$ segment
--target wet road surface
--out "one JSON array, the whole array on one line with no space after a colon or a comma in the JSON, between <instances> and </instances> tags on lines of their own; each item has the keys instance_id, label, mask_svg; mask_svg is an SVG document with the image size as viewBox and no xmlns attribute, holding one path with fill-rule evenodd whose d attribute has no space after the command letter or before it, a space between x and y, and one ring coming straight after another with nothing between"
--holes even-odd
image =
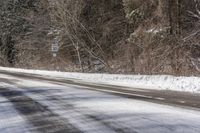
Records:
<instances>
[{"instance_id":1,"label":"wet road surface","mask_svg":"<svg viewBox=\"0 0 200 133\"><path fill-rule=\"evenodd\" d=\"M153 96L145 91L140 91L141 93L133 95L126 95L126 92L117 93L117 86L115 91L111 88L109 94L106 90L108 91L109 87L96 87L93 85L83 85L79 84L74 85L50 80L46 80L39 78L33 78L26 76L9 75L4 73L5 74L0 74L0 133L45 133L173 133L200 133L200 114L199 107L194 105L199 105L198 95L192 95L193 99L192 106L187 106L188 102L185 105L186 97L191 94L184 94L179 102L184 104L179 104L175 107L170 105L172 104L176 105L176 103L161 104L162 98L159 98L159 94ZM176 100L174 92L158 92L167 95L171 94L171 98ZM102 92L98 89L102 89L106 92ZM156 102L157 99L160 102Z\"/></svg>"}]
</instances>

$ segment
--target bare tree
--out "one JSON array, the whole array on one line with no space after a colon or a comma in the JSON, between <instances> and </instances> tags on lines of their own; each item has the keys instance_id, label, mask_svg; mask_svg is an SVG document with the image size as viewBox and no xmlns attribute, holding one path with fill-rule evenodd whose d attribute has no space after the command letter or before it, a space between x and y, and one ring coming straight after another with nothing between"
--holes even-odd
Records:
<instances>
[{"instance_id":1,"label":"bare tree","mask_svg":"<svg viewBox=\"0 0 200 133\"><path fill-rule=\"evenodd\" d=\"M84 71L83 60L85 54L87 53L90 57L98 60L106 66L108 65L106 64L104 58L103 53L104 53L100 46L93 37L88 30L80 21L80 15L85 4L84 0L58 0L60 1L54 0L49 0L50 9L52 22L54 23L54 29L55 29L60 32L59 33L58 37L63 43L59 46L62 47L68 47L68 48L72 47L72 51L75 51L81 70ZM81 34L86 34L88 38L94 46L95 47L90 47L85 40L82 39ZM68 40L67 42L65 41Z\"/></svg>"}]
</instances>

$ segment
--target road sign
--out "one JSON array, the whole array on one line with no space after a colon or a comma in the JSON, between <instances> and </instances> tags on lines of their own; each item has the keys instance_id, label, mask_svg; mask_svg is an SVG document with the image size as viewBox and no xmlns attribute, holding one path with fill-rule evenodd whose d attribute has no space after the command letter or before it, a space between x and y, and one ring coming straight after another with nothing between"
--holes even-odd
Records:
<instances>
[{"instance_id":1,"label":"road sign","mask_svg":"<svg viewBox=\"0 0 200 133\"><path fill-rule=\"evenodd\" d=\"M57 57L57 53L53 53L53 57Z\"/></svg>"},{"instance_id":2,"label":"road sign","mask_svg":"<svg viewBox=\"0 0 200 133\"><path fill-rule=\"evenodd\" d=\"M52 46L51 50L53 54L53 57L57 57L57 54L59 50L59 46L57 41L56 40L53 44L52 42Z\"/></svg>"},{"instance_id":3,"label":"road sign","mask_svg":"<svg viewBox=\"0 0 200 133\"><path fill-rule=\"evenodd\" d=\"M58 43L53 43L52 46L52 52L58 52L59 50L59 48Z\"/></svg>"}]
</instances>

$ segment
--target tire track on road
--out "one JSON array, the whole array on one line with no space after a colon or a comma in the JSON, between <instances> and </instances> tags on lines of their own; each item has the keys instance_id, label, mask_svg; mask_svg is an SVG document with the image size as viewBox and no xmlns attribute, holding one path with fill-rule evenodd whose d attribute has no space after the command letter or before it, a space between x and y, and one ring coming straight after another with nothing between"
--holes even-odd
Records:
<instances>
[{"instance_id":1,"label":"tire track on road","mask_svg":"<svg viewBox=\"0 0 200 133\"><path fill-rule=\"evenodd\" d=\"M116 95L128 98L141 100L155 103L179 107L196 110L200 111L200 94L194 94L186 92L181 92L165 90L148 90L148 91L144 89L130 88L120 86L106 85L102 84L88 83L83 81L79 81L71 79L54 79L50 77L43 77L39 75L35 74L16 73L4 71L1 70L0 73L13 76L16 77L25 78L23 79L29 78L27 79L41 80L55 84L66 85L78 86L83 87L82 89L98 91ZM143 90L145 91L140 91Z\"/></svg>"},{"instance_id":2,"label":"tire track on road","mask_svg":"<svg viewBox=\"0 0 200 133\"><path fill-rule=\"evenodd\" d=\"M55 114L50 110L46 107L37 102L30 98L25 95L22 91L9 89L10 88L0 88L0 95L8 99L13 105L16 110L28 120L34 127L31 132L35 132L38 131L44 133L66 133L64 132L71 133L82 133L72 125L65 119L61 118L59 115Z\"/></svg>"}]
</instances>

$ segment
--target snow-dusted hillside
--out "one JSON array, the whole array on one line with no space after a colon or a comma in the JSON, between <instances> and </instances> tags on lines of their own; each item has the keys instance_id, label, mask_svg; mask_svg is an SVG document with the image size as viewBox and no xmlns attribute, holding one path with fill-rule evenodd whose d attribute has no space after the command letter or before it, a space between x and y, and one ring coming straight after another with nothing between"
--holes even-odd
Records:
<instances>
[{"instance_id":1,"label":"snow-dusted hillside","mask_svg":"<svg viewBox=\"0 0 200 133\"><path fill-rule=\"evenodd\" d=\"M97 74L79 73L59 72L53 71L33 70L20 69L10 68L0 67L0 71L1 70L12 72L16 72L32 74L36 74L46 76L53 78L61 78L72 79L81 80L86 82L97 83L105 84L122 86L138 88L147 89L167 90L180 91L196 93L200 93L200 77L177 77L169 75L129 75L109 74Z\"/></svg>"}]
</instances>

